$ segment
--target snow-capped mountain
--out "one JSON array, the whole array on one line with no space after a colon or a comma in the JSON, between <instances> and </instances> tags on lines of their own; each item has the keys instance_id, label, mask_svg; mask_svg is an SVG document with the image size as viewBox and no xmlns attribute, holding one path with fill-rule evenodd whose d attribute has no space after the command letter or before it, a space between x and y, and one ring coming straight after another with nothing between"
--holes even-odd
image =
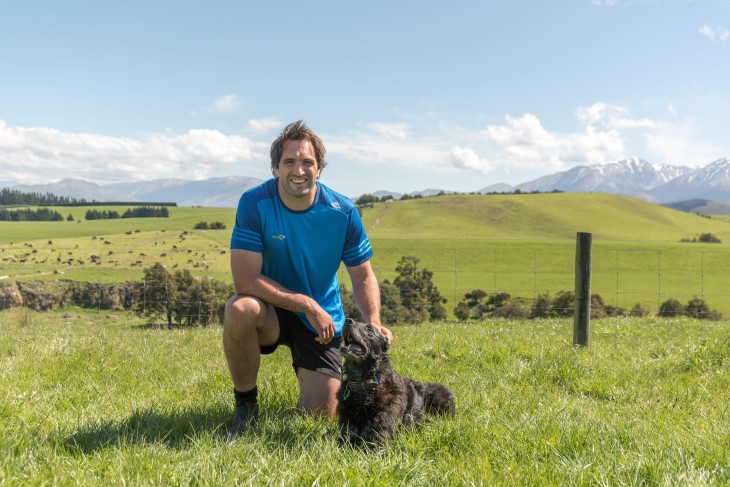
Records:
<instances>
[{"instance_id":1,"label":"snow-capped mountain","mask_svg":"<svg viewBox=\"0 0 730 487\"><path fill-rule=\"evenodd\" d=\"M637 157L611 163L577 167L520 184L514 187L504 184L493 184L476 191L480 193L520 191L525 192L550 192L557 189L566 192L604 192L627 195L657 203L671 203L697 199L709 200L719 203L730 203L730 158L719 159L704 167L697 168L650 163ZM233 176L198 181L168 179L100 185L81 180L68 179L51 184L12 186L16 191L50 193L90 201L121 201L174 202L182 206L235 207L242 192L264 181L258 178ZM420 191L411 191L408 195L432 196L441 193L452 194L450 189L427 189ZM397 200L402 194L390 191L377 191L374 196L392 195ZM353 201L360 195L353 195Z\"/></svg>"},{"instance_id":2,"label":"snow-capped mountain","mask_svg":"<svg viewBox=\"0 0 730 487\"><path fill-rule=\"evenodd\" d=\"M651 193L658 201L667 202L694 199L704 199L719 202L730 202L730 158L722 158L702 168L697 169L687 174L680 176L653 189Z\"/></svg>"},{"instance_id":3,"label":"snow-capped mountain","mask_svg":"<svg viewBox=\"0 0 730 487\"><path fill-rule=\"evenodd\" d=\"M515 188L525 192L537 191L548 192L556 189L567 192L601 192L625 194L652 200L651 190L679 177L692 173L693 169L686 166L676 166L660 164L652 164L642 159L632 158L611 163L588 166L577 166L569 170L546 176L519 185Z\"/></svg>"}]
</instances>

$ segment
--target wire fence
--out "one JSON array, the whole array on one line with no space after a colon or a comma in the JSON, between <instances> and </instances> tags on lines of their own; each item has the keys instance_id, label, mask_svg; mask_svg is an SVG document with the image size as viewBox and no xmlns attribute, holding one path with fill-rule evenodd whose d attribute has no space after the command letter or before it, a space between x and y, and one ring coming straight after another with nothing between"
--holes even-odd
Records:
<instances>
[{"instance_id":1,"label":"wire fence","mask_svg":"<svg viewBox=\"0 0 730 487\"><path fill-rule=\"evenodd\" d=\"M178 235L162 234L151 240L115 237L114 242L94 237L90 246L59 247L49 241L15 244L0 248L0 326L18 322L17 308L49 313L60 323L77 308L126 313L130 322L149 322L149 310L178 310L174 324L202 323L219 314L231 290L226 237L210 238L208 233L185 232ZM380 283L393 283L398 276L397 267L403 256L412 256L418 259L418 269L427 271L445 303L441 303L449 319L455 318L454 310L468 294L480 289L488 296L506 293L530 310L544 305L546 295L553 299L562 293L574 291L575 282L575 242L571 240L422 240L384 239L372 241L375 252L372 264ZM721 244L681 244L672 242L593 242L591 290L611 309L627 312L636 306L655 314L667 300L674 299L684 303L701 298L718 316L730 313L730 250ZM172 294L168 284L145 282L142 271L158 261L172 274L187 272L194 280L188 279L185 293ZM345 268L339 272L340 282L351 288ZM573 308L557 306L554 312L570 313ZM210 282L218 283L216 293L210 294ZM426 289L407 289L419 293ZM215 307L205 301L214 299Z\"/></svg>"}]
</instances>

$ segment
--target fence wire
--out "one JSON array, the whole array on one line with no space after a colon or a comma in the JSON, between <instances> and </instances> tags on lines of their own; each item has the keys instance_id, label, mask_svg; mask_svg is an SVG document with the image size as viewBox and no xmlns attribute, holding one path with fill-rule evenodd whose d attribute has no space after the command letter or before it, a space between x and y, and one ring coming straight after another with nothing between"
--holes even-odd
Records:
<instances>
[{"instance_id":1,"label":"fence wire","mask_svg":"<svg viewBox=\"0 0 730 487\"><path fill-rule=\"evenodd\" d=\"M130 321L140 322L150 309L164 309L171 306L187 310L178 315L182 322L201 320L211 315L211 307L191 291L184 297L160 299L166 290L142 280L142 269L158 261L171 272L187 270L198 279L214 279L230 284L227 237L193 239L192 231L178 234L164 234L152 242L116 237L114 250L108 250L111 241L100 236L87 248L55 246L52 242L14 244L0 248L0 325L12 324L19 319L11 311L18 308L56 314L56 322L65 322L63 316L78 309L127 313ZM548 311L542 304L546 296L554 298L561 293L574 291L575 249L573 240L561 240L542 242L512 241L452 241L448 244L420 244L416 241L384 240L372 242L376 252L372 262L378 281L393 283L398 276L396 269L402 256L416 256L419 269L430 272L433 283L445 302L435 304L443 306L449 319L454 319L454 308L475 290L483 290L487 295L508 294L528 310ZM637 305L651 314L656 314L667 300L674 299L683 304L694 299L704 300L715 313L727 315L730 310L730 252L721 245L702 244L699 249L689 248L692 244L637 242L616 242L597 244L594 240L591 290L611 309L626 313ZM87 283L86 295L57 290L71 282ZM572 314L571 306L552 306L551 311L560 317ZM339 272L340 283L351 289L346 269ZM668 309L667 314L684 314L681 310ZM404 291L423 293L425 289L415 288ZM217 305L222 306L226 299L218 297ZM202 285L197 291L199 296L203 293ZM424 305L419 304L415 306L419 312ZM424 311L435 311L433 305Z\"/></svg>"}]
</instances>

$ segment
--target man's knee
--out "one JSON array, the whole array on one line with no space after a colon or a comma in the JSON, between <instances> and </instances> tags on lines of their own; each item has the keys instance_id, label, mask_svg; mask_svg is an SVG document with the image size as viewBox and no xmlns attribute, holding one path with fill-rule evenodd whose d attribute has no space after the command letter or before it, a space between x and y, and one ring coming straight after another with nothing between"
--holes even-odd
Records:
<instances>
[{"instance_id":1,"label":"man's knee","mask_svg":"<svg viewBox=\"0 0 730 487\"><path fill-rule=\"evenodd\" d=\"M235 295L230 298L225 307L225 322L236 323L247 323L257 321L266 310L267 304L262 301L258 298L251 296L239 295Z\"/></svg>"},{"instance_id":2,"label":"man's knee","mask_svg":"<svg viewBox=\"0 0 730 487\"><path fill-rule=\"evenodd\" d=\"M233 295L226 304L224 318L224 337L229 337L233 339L240 339L252 333L257 334L261 345L268 345L275 342L278 336L278 321L273 307L267 303L256 297L243 295Z\"/></svg>"}]
</instances>

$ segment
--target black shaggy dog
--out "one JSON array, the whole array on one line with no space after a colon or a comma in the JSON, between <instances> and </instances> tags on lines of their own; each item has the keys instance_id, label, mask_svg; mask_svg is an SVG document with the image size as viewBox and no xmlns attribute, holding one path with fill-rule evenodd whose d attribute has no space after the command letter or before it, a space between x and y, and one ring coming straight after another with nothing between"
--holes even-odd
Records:
<instances>
[{"instance_id":1,"label":"black shaggy dog","mask_svg":"<svg viewBox=\"0 0 730 487\"><path fill-rule=\"evenodd\" d=\"M454 415L456 410L455 399L450 390L442 384L418 382L401 376L392 367L387 352L389 345L384 336L373 326L348 319L342 330L343 380L337 395L339 424L342 440L355 446L366 445L374 446L393 436L399 425L410 426L420 423L426 414L445 414Z\"/></svg>"}]
</instances>

